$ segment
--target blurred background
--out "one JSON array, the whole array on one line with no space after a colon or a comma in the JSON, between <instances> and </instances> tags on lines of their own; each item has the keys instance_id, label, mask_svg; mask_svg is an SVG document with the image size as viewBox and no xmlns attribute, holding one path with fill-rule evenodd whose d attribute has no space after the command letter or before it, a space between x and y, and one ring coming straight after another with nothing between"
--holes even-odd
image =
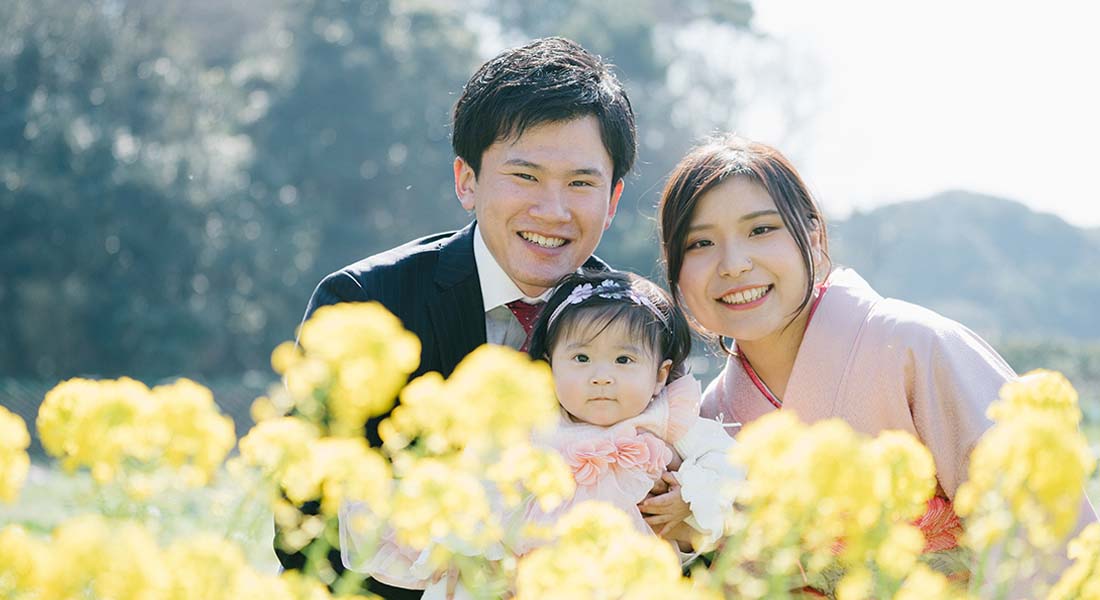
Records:
<instances>
[{"instance_id":1,"label":"blurred background","mask_svg":"<svg viewBox=\"0 0 1100 600\"><path fill-rule=\"evenodd\" d=\"M1100 95L1094 74L1100 43L1085 34L1100 14L1082 3L945 2L900 3L707 0L557 0L540 4L514 0L0 0L0 402L32 421L45 391L64 378L131 376L151 384L183 375L210 386L242 430L250 426L247 405L273 381L269 351L293 335L314 286L324 275L360 258L424 234L461 227L468 219L453 195L448 119L462 85L480 64L503 49L549 34L571 37L615 64L637 110L641 155L599 254L614 265L658 278L654 208L667 171L690 146L708 133L731 130L779 146L798 164L829 214L833 259L856 268L881 292L928 306L969 325L992 342L1019 371L1041 366L1064 371L1078 387L1090 423L1100 419L1100 193L1087 176L1097 155ZM706 377L720 362L701 351L696 369Z\"/></svg>"}]
</instances>

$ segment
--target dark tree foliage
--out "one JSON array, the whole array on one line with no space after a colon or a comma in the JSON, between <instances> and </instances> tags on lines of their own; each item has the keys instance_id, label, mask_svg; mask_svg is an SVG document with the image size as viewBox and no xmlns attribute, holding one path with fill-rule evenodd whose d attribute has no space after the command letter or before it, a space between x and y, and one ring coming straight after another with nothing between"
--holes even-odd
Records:
<instances>
[{"instance_id":1,"label":"dark tree foliage","mask_svg":"<svg viewBox=\"0 0 1100 600\"><path fill-rule=\"evenodd\" d=\"M132 372L156 375L217 365L206 341L228 325L203 307L209 288L201 284L205 252L209 247L206 223L219 198L228 191L248 148L247 139L234 137L229 108L233 94L218 90L217 80L196 67L168 34L140 12L106 1L45 0L0 3L0 91L0 274L0 373L57 377L88 373L111 375Z\"/></svg>"}]
</instances>

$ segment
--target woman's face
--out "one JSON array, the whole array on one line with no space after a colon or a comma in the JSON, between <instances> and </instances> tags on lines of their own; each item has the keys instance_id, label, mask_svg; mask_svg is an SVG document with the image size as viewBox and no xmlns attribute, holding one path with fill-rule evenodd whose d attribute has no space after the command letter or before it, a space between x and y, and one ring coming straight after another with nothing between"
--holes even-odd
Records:
<instances>
[{"instance_id":1,"label":"woman's face","mask_svg":"<svg viewBox=\"0 0 1100 600\"><path fill-rule=\"evenodd\" d=\"M702 195L694 210L684 242L684 257L677 284L690 314L708 331L743 342L760 341L779 334L791 320L804 298L808 277L796 242L784 224L773 200L763 186L746 177L733 177ZM811 244L817 257L817 236L811 233Z\"/></svg>"}]
</instances>

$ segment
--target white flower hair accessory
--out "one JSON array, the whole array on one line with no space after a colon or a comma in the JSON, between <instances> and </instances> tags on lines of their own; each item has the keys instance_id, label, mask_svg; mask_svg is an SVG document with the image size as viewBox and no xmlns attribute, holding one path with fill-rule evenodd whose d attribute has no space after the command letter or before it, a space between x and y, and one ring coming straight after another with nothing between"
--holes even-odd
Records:
<instances>
[{"instance_id":1,"label":"white flower hair accessory","mask_svg":"<svg viewBox=\"0 0 1100 600\"><path fill-rule=\"evenodd\" d=\"M569 306L579 304L593 297L615 300L626 300L647 308L653 312L664 325L668 325L666 317L649 298L639 294L625 284L612 279L605 279L595 286L590 283L581 284L574 288L562 303L557 306L549 317L547 326L552 325L564 310Z\"/></svg>"}]
</instances>

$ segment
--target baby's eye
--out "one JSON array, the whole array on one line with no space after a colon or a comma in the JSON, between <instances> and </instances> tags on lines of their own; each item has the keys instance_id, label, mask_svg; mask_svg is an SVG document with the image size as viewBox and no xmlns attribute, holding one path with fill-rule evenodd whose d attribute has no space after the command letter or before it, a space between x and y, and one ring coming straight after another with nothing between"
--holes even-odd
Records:
<instances>
[{"instance_id":1,"label":"baby's eye","mask_svg":"<svg viewBox=\"0 0 1100 600\"><path fill-rule=\"evenodd\" d=\"M633 357L623 355L616 358L616 363L621 364L630 364L634 362Z\"/></svg>"},{"instance_id":2,"label":"baby's eye","mask_svg":"<svg viewBox=\"0 0 1100 600\"><path fill-rule=\"evenodd\" d=\"M589 358L588 355L584 354L578 354L574 356L574 360L577 362L581 363L585 363L589 362Z\"/></svg>"}]
</instances>

